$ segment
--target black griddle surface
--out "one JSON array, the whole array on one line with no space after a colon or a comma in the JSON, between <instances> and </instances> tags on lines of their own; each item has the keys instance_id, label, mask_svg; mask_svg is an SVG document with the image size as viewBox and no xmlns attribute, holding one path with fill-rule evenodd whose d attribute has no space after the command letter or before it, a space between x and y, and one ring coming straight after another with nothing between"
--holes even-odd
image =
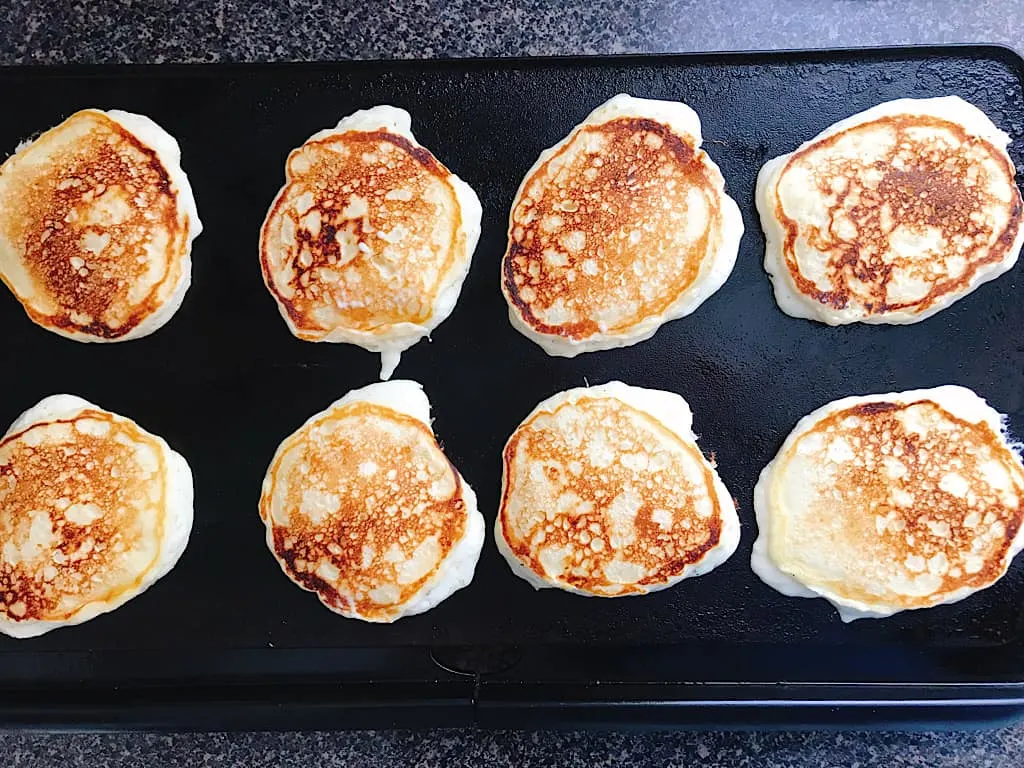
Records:
<instances>
[{"instance_id":1,"label":"black griddle surface","mask_svg":"<svg viewBox=\"0 0 1024 768\"><path fill-rule=\"evenodd\" d=\"M1024 680L1024 561L991 589L952 606L844 625L826 601L785 598L762 584L748 567L755 528L751 497L757 475L801 415L837 397L956 383L972 388L1009 417L1011 431L1024 437L1024 263L938 315L914 326L828 326L787 317L777 307L761 264L764 244L753 201L756 172L767 159L791 150L835 121L888 99L957 94L979 106L1012 138L1011 157L1024 167L1024 98L1021 60L1006 49L965 48L593 59L0 70L5 104L0 146L9 148L84 107L117 108L148 114L179 140L205 229L194 245L193 285L181 310L165 328L143 340L111 345L76 344L35 327L7 291L0 293L1 425L48 394L68 391L135 419L187 456L196 477L195 527L178 567L145 594L105 617L28 641L0 638L0 688L51 685L132 686L158 681L233 682L269 687L311 680L404 679L430 684L452 679L429 661L430 648L449 666L512 646L510 679L623 679L665 683L706 680L1000 682ZM433 405L436 431L449 456L476 490L488 524L494 521L500 486L501 449L507 436L538 401L562 389L614 380L680 392L692 406L701 446L718 457L721 476L739 501L743 535L736 556L710 574L648 597L601 600L533 589L511 574L488 535L473 584L426 614L383 626L339 618L285 578L266 548L256 505L265 468L281 439L344 392L377 380L378 357L353 346L304 343L292 337L262 283L256 254L260 223L282 180L287 151L354 110L383 103L409 109L417 139L477 191L484 207L483 232L458 307L433 336L406 352L395 376L422 381ZM747 226L735 270L725 286L690 317L666 325L649 342L569 360L549 357L510 327L497 281L509 206L525 170L597 105L618 93L688 102L701 116L707 151L719 165Z\"/></svg>"}]
</instances>

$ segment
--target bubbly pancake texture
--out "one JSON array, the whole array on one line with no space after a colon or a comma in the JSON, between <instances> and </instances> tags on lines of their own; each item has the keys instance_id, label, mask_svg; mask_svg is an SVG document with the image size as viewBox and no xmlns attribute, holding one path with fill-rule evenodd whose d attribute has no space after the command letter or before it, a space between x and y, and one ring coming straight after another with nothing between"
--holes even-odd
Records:
<instances>
[{"instance_id":1,"label":"bubbly pancake texture","mask_svg":"<svg viewBox=\"0 0 1024 768\"><path fill-rule=\"evenodd\" d=\"M734 552L739 540L739 523L732 497L696 444L689 407L679 395L612 382L601 386L568 390L542 402L516 430L505 446L502 501L495 527L495 541L515 573L537 588L554 587L582 595L608 597L639 595L669 587L685 577L702 575L723 562Z\"/></svg>"},{"instance_id":2,"label":"bubbly pancake texture","mask_svg":"<svg viewBox=\"0 0 1024 768\"><path fill-rule=\"evenodd\" d=\"M717 166L701 148L701 124L695 112L683 103L640 99L621 94L598 108L563 141L544 152L522 182L510 215L508 248L502 262L502 286L513 326L552 355L565 356L633 344L650 337L665 322L690 314L725 282L734 265L744 225L736 204L724 193L724 181Z\"/></svg>"},{"instance_id":3,"label":"bubbly pancake texture","mask_svg":"<svg viewBox=\"0 0 1024 768\"><path fill-rule=\"evenodd\" d=\"M88 109L79 112L18 150L0 168L0 276L34 322L51 331L79 341L116 342L142 337L164 325L181 305L191 279L191 241L202 231L188 179L179 166L180 151L175 140L147 117L124 112Z\"/></svg>"},{"instance_id":4,"label":"bubbly pancake texture","mask_svg":"<svg viewBox=\"0 0 1024 768\"><path fill-rule=\"evenodd\" d=\"M905 324L925 319L1010 269L1018 257L1024 237L1021 221L1024 208L1015 180L1015 169L1005 149L1010 140L979 109L956 97L916 100L906 99L885 103L836 124L794 152L768 162L759 174L757 202L767 239L765 267L772 280L778 304L786 313L835 325L854 322Z\"/></svg>"},{"instance_id":5,"label":"bubbly pancake texture","mask_svg":"<svg viewBox=\"0 0 1024 768\"><path fill-rule=\"evenodd\" d=\"M16 637L32 637L62 626L77 624L114 609L146 589L173 567L186 546L192 522L192 479L187 463L159 438L144 431L133 422L66 394L47 398L18 419L0 442L0 632Z\"/></svg>"},{"instance_id":6,"label":"bubbly pancake texture","mask_svg":"<svg viewBox=\"0 0 1024 768\"><path fill-rule=\"evenodd\" d=\"M409 113L393 107L381 106L345 117L336 128L315 134L287 157L286 182L269 210L261 233L261 262L264 279L292 333L303 340L352 343L383 354L381 378L389 378L402 352L438 326L453 311L480 233L481 206L474 192L413 138Z\"/></svg>"},{"instance_id":7,"label":"bubbly pancake texture","mask_svg":"<svg viewBox=\"0 0 1024 768\"><path fill-rule=\"evenodd\" d=\"M484 525L472 490L442 452L429 426L429 404L419 384L409 381L391 381L355 390L312 418L281 444L267 473L260 502L260 515L267 527L267 543L286 574L302 588L315 593L327 608L344 616L383 623L428 610L470 582L482 546Z\"/></svg>"},{"instance_id":8,"label":"bubbly pancake texture","mask_svg":"<svg viewBox=\"0 0 1024 768\"><path fill-rule=\"evenodd\" d=\"M773 461L764 470L754 492L759 534L754 547L751 566L765 582L788 595L826 598L836 606L844 620L892 615L897 612L958 601L998 581L1024 543L1024 466L1005 436L1001 417L973 392L961 387L947 386L933 389L841 399L801 419Z\"/></svg>"}]
</instances>

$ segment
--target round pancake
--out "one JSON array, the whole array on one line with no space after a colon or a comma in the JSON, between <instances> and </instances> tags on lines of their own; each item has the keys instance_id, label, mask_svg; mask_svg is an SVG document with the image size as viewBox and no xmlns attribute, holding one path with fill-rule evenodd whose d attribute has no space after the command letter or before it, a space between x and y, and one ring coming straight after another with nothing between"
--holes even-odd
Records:
<instances>
[{"instance_id":1,"label":"round pancake","mask_svg":"<svg viewBox=\"0 0 1024 768\"><path fill-rule=\"evenodd\" d=\"M0 442L0 633L20 638L33 637L60 627L78 624L115 609L148 588L172 569L187 545L193 518L193 479L187 462L161 439L128 420L68 394L46 398L17 419Z\"/></svg>"},{"instance_id":2,"label":"round pancake","mask_svg":"<svg viewBox=\"0 0 1024 768\"><path fill-rule=\"evenodd\" d=\"M481 206L473 190L417 143L410 130L411 118L406 111L388 106L380 106L345 117L334 129L318 132L288 156L285 183L270 208L261 231L260 255L264 280L291 332L302 340L351 343L382 354L382 380L390 377L402 353L439 325L454 309L480 233Z\"/></svg>"},{"instance_id":3,"label":"round pancake","mask_svg":"<svg viewBox=\"0 0 1024 768\"><path fill-rule=\"evenodd\" d=\"M750 564L763 581L786 595L828 598L846 621L955 602L996 582L1006 571L1014 555L1024 547L1024 466L1006 438L1001 416L970 390L953 385L939 388L841 399L818 409L799 422L774 459L762 472L754 496L759 532Z\"/></svg>"},{"instance_id":4,"label":"round pancake","mask_svg":"<svg viewBox=\"0 0 1024 768\"><path fill-rule=\"evenodd\" d=\"M854 322L906 324L927 318L1013 267L1024 240L1021 196L1015 182L1015 169L1005 149L1010 140L980 110L957 97L916 100L906 99L885 103L840 122L791 153L768 162L759 173L756 199L766 237L765 268L772 280L777 303L788 314L836 325Z\"/></svg>"},{"instance_id":5,"label":"round pancake","mask_svg":"<svg viewBox=\"0 0 1024 768\"><path fill-rule=\"evenodd\" d=\"M662 323L691 314L727 280L735 262L744 225L737 206L724 192L724 181L717 166L701 148L701 124L695 112L683 103L638 99L621 93L595 110L561 142L542 153L521 184L511 210L507 250L503 259L501 282L513 326L552 355L570 357L585 352L630 345L651 337Z\"/></svg>"},{"instance_id":6,"label":"round pancake","mask_svg":"<svg viewBox=\"0 0 1024 768\"><path fill-rule=\"evenodd\" d=\"M125 112L89 109L78 112L18 150L0 168L0 278L18 299L33 322L60 335L80 341L115 342L143 337L162 327L180 307L191 280L191 243L202 230L188 178L181 169L178 142L149 118Z\"/></svg>"},{"instance_id":7,"label":"round pancake","mask_svg":"<svg viewBox=\"0 0 1024 768\"><path fill-rule=\"evenodd\" d=\"M676 394L612 382L601 386L571 389L542 401L512 435L505 446L502 501L494 532L497 546L515 573L537 588L554 587L585 596L614 597L644 594L669 587L686 577L702 575L725 561L736 549L741 531L733 500L711 464L704 457L691 430L692 416L686 401Z\"/></svg>"},{"instance_id":8,"label":"round pancake","mask_svg":"<svg viewBox=\"0 0 1024 768\"><path fill-rule=\"evenodd\" d=\"M265 477L258 510L267 528L267 544L287 576L302 588L315 593L327 608L344 616L372 622L389 622L428 610L471 582L483 542L484 524L472 489L445 457L430 427L429 403L418 382L398 380L357 389L314 416L280 445Z\"/></svg>"}]
</instances>

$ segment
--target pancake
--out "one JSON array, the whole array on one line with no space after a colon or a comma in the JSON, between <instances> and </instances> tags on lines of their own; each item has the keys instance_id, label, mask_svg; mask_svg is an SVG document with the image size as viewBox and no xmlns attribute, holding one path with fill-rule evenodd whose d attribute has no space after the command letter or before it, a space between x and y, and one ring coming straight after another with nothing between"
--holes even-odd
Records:
<instances>
[{"instance_id":1,"label":"pancake","mask_svg":"<svg viewBox=\"0 0 1024 768\"><path fill-rule=\"evenodd\" d=\"M835 325L857 322L899 324L915 323L936 313L1013 267L1024 242L1021 196L1015 182L1015 169L1006 151L1010 139L977 108L957 97L889 101L835 124L792 153L767 162L758 176L756 199L767 241L764 265L772 281L778 306L787 314Z\"/></svg>"},{"instance_id":2,"label":"pancake","mask_svg":"<svg viewBox=\"0 0 1024 768\"><path fill-rule=\"evenodd\" d=\"M594 110L567 138L542 153L521 184L511 210L507 250L503 258L501 282L512 325L551 355L569 357L585 352L631 345L651 337L663 323L692 313L725 283L734 265L744 225L737 206L724 192L724 181L717 166L701 148L701 124L695 112L683 103L633 98L622 93Z\"/></svg>"},{"instance_id":3,"label":"pancake","mask_svg":"<svg viewBox=\"0 0 1024 768\"><path fill-rule=\"evenodd\" d=\"M164 442L129 420L68 394L48 397L19 417L0 441L0 633L21 639L36 636L60 627L79 624L113 610L137 596L170 571L187 546L193 519L193 479L187 461Z\"/></svg>"},{"instance_id":4,"label":"pancake","mask_svg":"<svg viewBox=\"0 0 1024 768\"><path fill-rule=\"evenodd\" d=\"M32 142L22 145L0 168L0 278L18 299L33 322L57 334L82 342L116 342L145 337L165 325L180 307L191 280L191 243L202 229L188 178L181 169L178 142L148 117L115 110L86 109L76 113Z\"/></svg>"},{"instance_id":5,"label":"pancake","mask_svg":"<svg viewBox=\"0 0 1024 768\"><path fill-rule=\"evenodd\" d=\"M691 431L692 415L686 401L679 395L612 382L600 386L570 389L542 401L514 432L505 446L502 497L494 532L497 546L515 573L536 588L555 587L580 595L606 597L640 595L670 587L682 579L706 573L728 559L737 547L741 532L734 502L713 466L702 454Z\"/></svg>"},{"instance_id":6,"label":"pancake","mask_svg":"<svg viewBox=\"0 0 1024 768\"><path fill-rule=\"evenodd\" d=\"M759 535L753 549L751 567L763 581L786 595L827 598L845 621L889 616L898 612L959 601L1001 579L1015 554L1024 548L1024 466L1005 433L1002 417L972 391L956 386L840 399L801 419L772 462L762 472L754 496Z\"/></svg>"},{"instance_id":7,"label":"pancake","mask_svg":"<svg viewBox=\"0 0 1024 768\"><path fill-rule=\"evenodd\" d=\"M473 490L445 457L430 427L429 402L418 382L398 380L355 389L309 420L280 445L267 472L258 508L267 529L267 544L287 576L300 587L316 594L326 607L341 615L370 622L388 622L427 611L470 583L483 544L484 526Z\"/></svg>"},{"instance_id":8,"label":"pancake","mask_svg":"<svg viewBox=\"0 0 1024 768\"><path fill-rule=\"evenodd\" d=\"M261 231L260 256L264 281L292 333L305 341L351 343L382 355L381 379L389 379L404 351L429 334L453 312L480 233L481 206L473 190L414 140L409 113L389 106L380 106L345 117L336 127L313 135L286 159L286 181L269 210Z\"/></svg>"}]
</instances>

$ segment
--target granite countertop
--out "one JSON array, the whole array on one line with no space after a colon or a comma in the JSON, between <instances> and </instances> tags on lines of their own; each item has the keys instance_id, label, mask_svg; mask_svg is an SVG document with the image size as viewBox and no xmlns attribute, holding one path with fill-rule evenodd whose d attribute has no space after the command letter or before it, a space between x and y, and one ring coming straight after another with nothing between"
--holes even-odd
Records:
<instances>
[{"instance_id":1,"label":"granite countertop","mask_svg":"<svg viewBox=\"0 0 1024 768\"><path fill-rule=\"evenodd\" d=\"M123 62L198 62L666 52L992 41L1017 46L1024 37L1024 4L1017 0L753 0L743 4L730 0L566 0L413 0L371 0L244 2L233 0L8 0L0 10L0 65ZM966 766L1017 767L1024 759L1024 725L993 731L943 734L853 733L688 733L405 731L293 734L0 734L0 763L28 768L107 765L365 766L396 763L430 766L680 765L696 761L705 766Z\"/></svg>"},{"instance_id":2,"label":"granite countertop","mask_svg":"<svg viewBox=\"0 0 1024 768\"><path fill-rule=\"evenodd\" d=\"M740 4L731 0L461 0L258 0L252 3L235 0L8 0L0 12L0 63L123 62L190 62L543 55L700 51L959 42L1018 42L1024 29L1024 10L1018 0L752 0Z\"/></svg>"}]
</instances>

